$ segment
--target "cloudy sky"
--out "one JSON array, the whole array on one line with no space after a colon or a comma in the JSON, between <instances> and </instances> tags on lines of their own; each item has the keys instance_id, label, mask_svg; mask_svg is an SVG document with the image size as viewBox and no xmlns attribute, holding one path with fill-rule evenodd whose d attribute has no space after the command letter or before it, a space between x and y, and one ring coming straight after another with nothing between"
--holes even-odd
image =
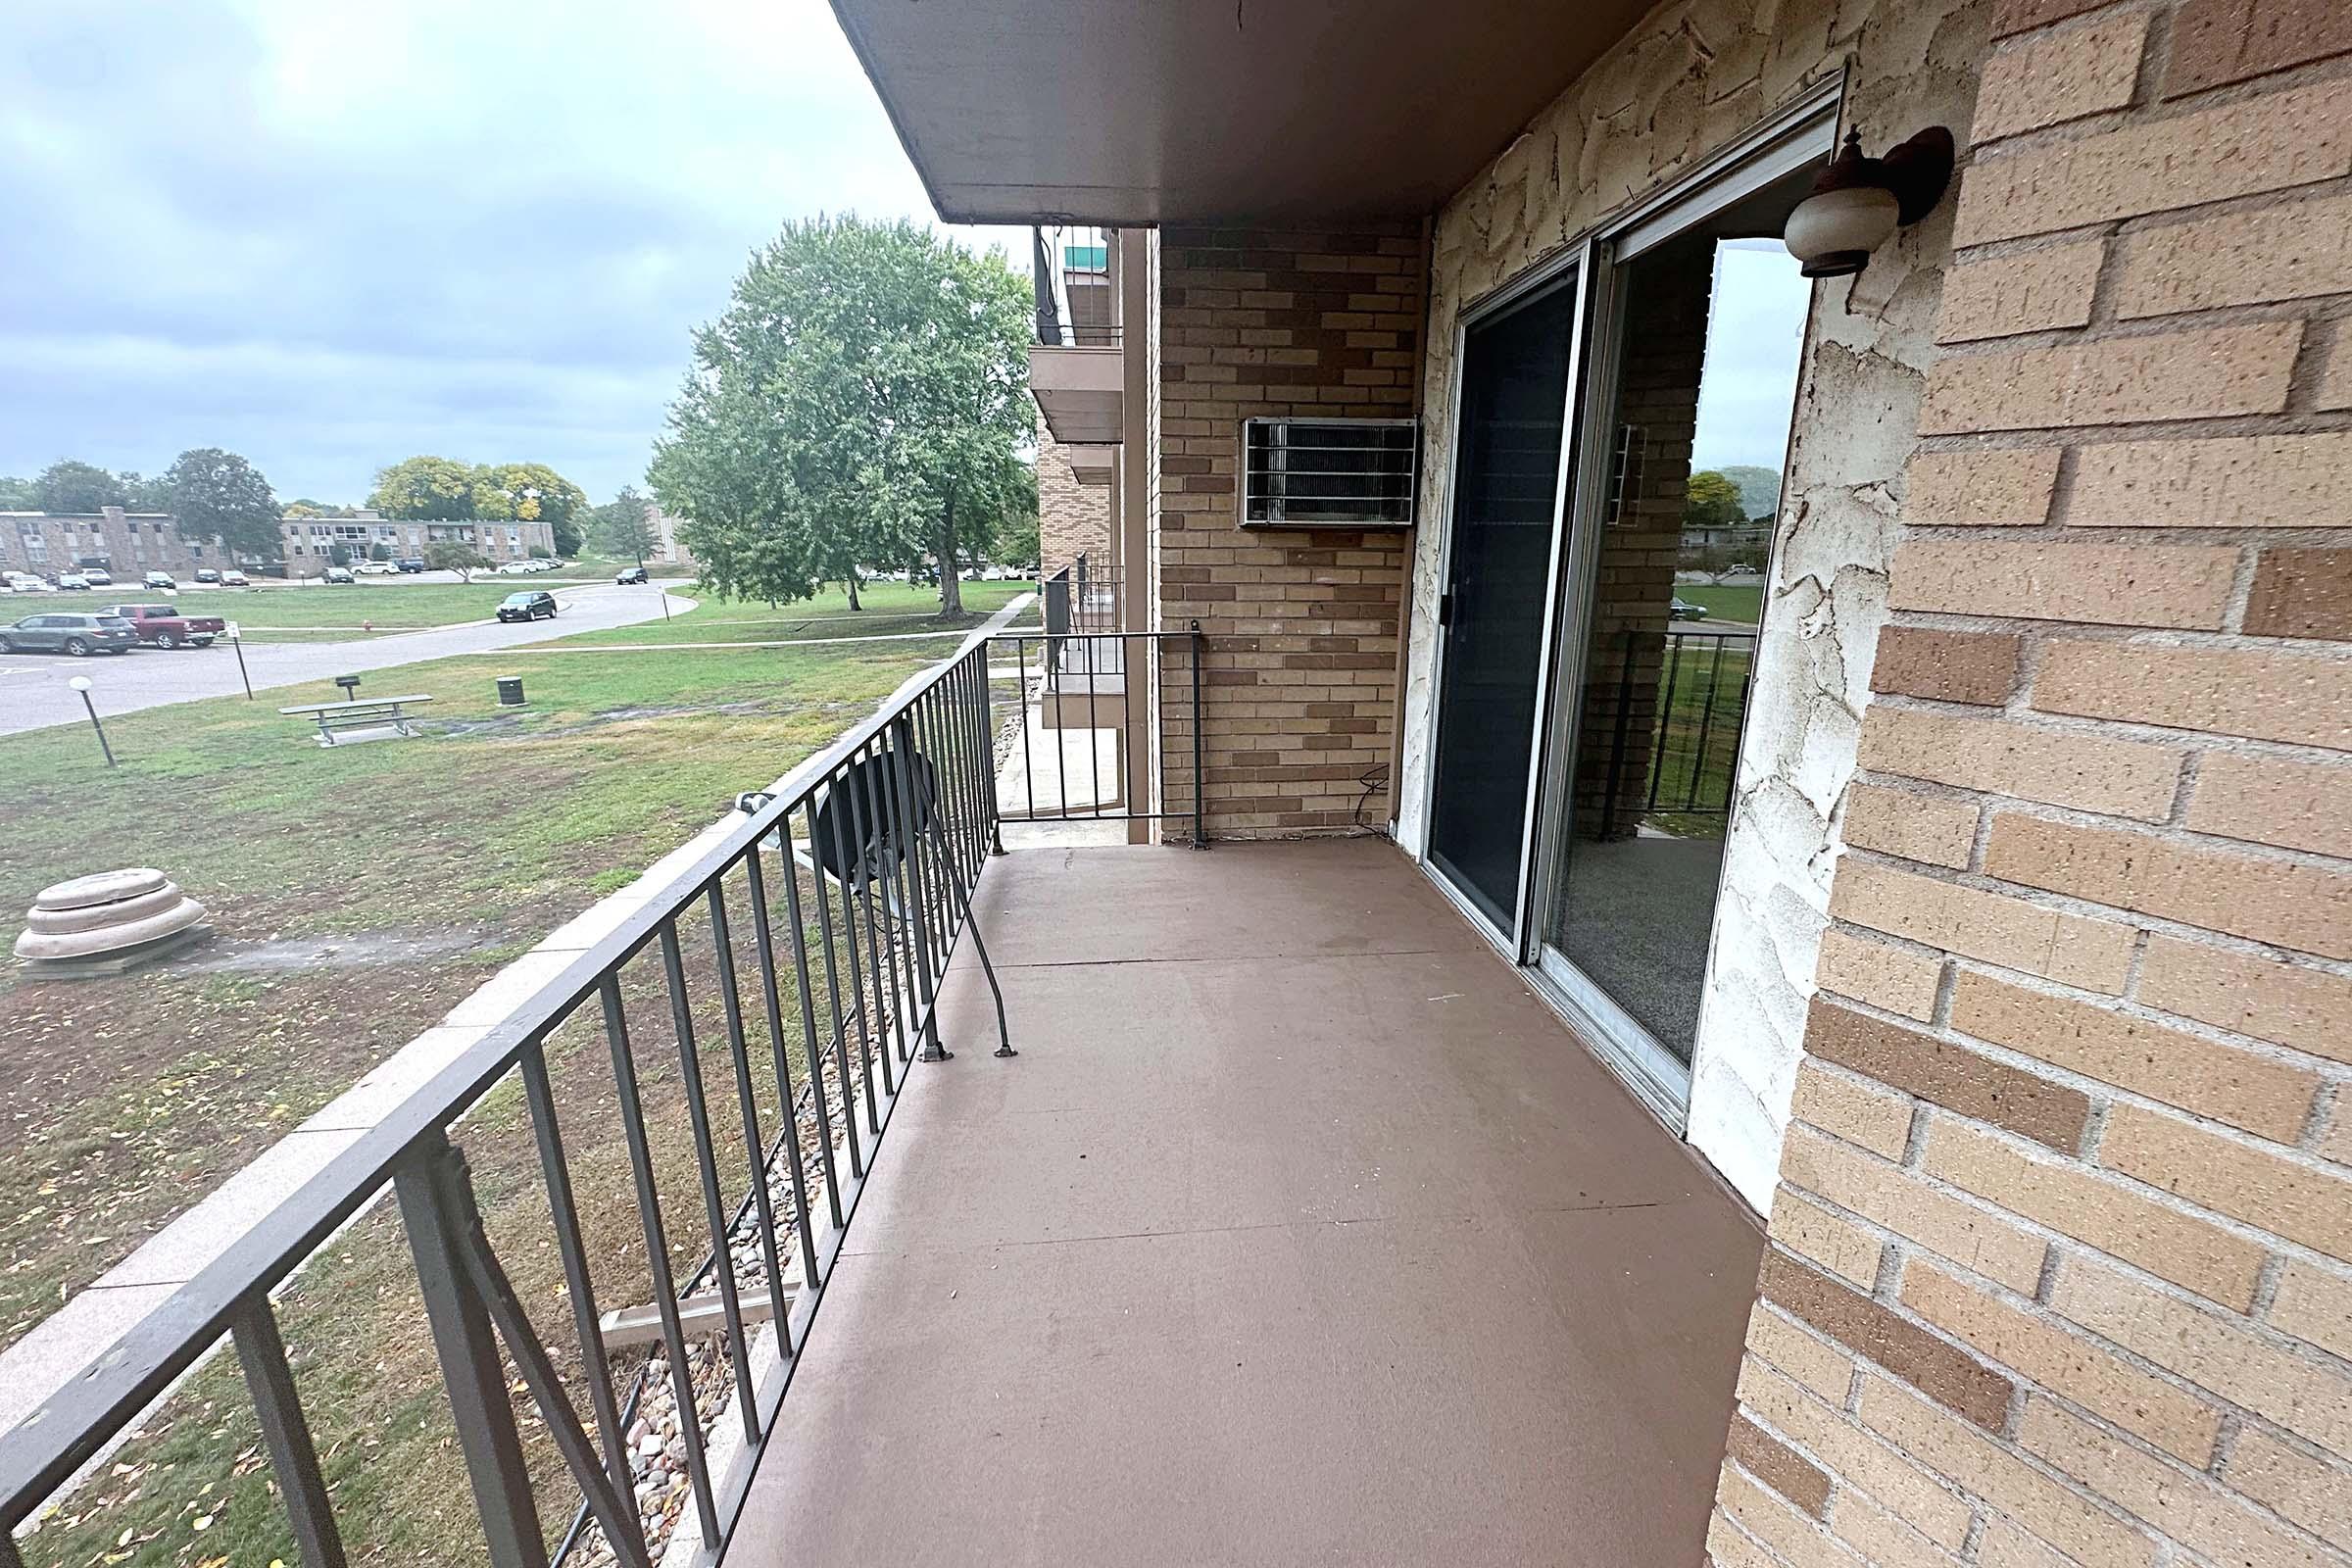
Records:
<instances>
[{"instance_id":1,"label":"cloudy sky","mask_svg":"<svg viewBox=\"0 0 2352 1568\"><path fill-rule=\"evenodd\" d=\"M1692 456L1694 468L1750 465L1778 469L1784 466L1811 286L1799 273L1799 264L1775 240L1743 239L1719 244Z\"/></svg>"},{"instance_id":2,"label":"cloudy sky","mask_svg":"<svg viewBox=\"0 0 2352 1568\"><path fill-rule=\"evenodd\" d=\"M62 456L154 473L187 446L226 446L259 463L282 497L360 502L376 467L410 454L551 463L600 499L641 475L696 323L715 315L748 252L788 217L853 209L869 216L931 216L925 198L823 0L0 0L0 473L29 474Z\"/></svg>"}]
</instances>

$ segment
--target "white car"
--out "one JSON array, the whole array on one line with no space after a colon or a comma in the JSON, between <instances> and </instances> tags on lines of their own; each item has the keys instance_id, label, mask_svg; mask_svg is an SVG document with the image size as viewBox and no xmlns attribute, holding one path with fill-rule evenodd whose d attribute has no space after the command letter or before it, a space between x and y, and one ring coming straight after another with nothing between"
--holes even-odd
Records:
<instances>
[{"instance_id":1,"label":"white car","mask_svg":"<svg viewBox=\"0 0 2352 1568\"><path fill-rule=\"evenodd\" d=\"M225 587L243 587L250 586L249 578L241 570L229 569L220 572L220 585Z\"/></svg>"},{"instance_id":2,"label":"white car","mask_svg":"<svg viewBox=\"0 0 2352 1568\"><path fill-rule=\"evenodd\" d=\"M110 587L114 585L114 580L109 571L103 568L86 568L82 575L86 580L86 585L92 587Z\"/></svg>"},{"instance_id":3,"label":"white car","mask_svg":"<svg viewBox=\"0 0 2352 1568\"><path fill-rule=\"evenodd\" d=\"M370 560L358 564L355 569L360 575L390 575L395 573L396 568L390 562Z\"/></svg>"},{"instance_id":4,"label":"white car","mask_svg":"<svg viewBox=\"0 0 2352 1568\"><path fill-rule=\"evenodd\" d=\"M532 569L530 563L523 561L514 561L503 564L496 568L496 573L500 575L517 576L529 573Z\"/></svg>"}]
</instances>

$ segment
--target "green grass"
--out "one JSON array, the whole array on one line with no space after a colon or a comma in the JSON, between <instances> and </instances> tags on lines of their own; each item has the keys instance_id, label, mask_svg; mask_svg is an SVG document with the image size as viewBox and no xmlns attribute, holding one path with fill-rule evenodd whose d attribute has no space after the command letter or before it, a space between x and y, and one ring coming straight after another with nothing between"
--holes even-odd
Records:
<instances>
[{"instance_id":1,"label":"green grass","mask_svg":"<svg viewBox=\"0 0 2352 1568\"><path fill-rule=\"evenodd\" d=\"M964 583L964 614L951 619L939 616L937 589L879 584L861 592L862 609L853 613L839 590L780 608L711 596L701 598L693 611L670 617L582 634L565 642L579 646L644 646L688 641L721 644L935 633L968 629L1023 594L1035 593L1031 583ZM1036 625L1038 611L1034 603L1014 624ZM933 657L942 657L954 647L951 637L940 636Z\"/></svg>"},{"instance_id":2,"label":"green grass","mask_svg":"<svg viewBox=\"0 0 2352 1568\"><path fill-rule=\"evenodd\" d=\"M1728 830L1728 808L1734 784L1752 647L1746 639L1686 638L1668 689L1664 670L1658 697L1667 704L1663 746L1654 731L1650 738L1654 775L1648 787L1656 808L1644 817L1653 827L1687 836L1720 837ZM1680 623L1676 632L1697 631L1690 623ZM1688 811L1675 809L1687 803L1699 808Z\"/></svg>"},{"instance_id":3,"label":"green grass","mask_svg":"<svg viewBox=\"0 0 2352 1568\"><path fill-rule=\"evenodd\" d=\"M373 620L381 631L428 628L489 618L497 603L515 589L518 579L490 579L467 584L427 584L381 577L361 579L352 586L278 586L242 589L184 589L171 601L186 615L216 615L240 622L251 641L287 640L282 634L254 628L355 628L335 635L354 637L363 621ZM126 595L122 602L142 602Z\"/></svg>"},{"instance_id":4,"label":"green grass","mask_svg":"<svg viewBox=\"0 0 2352 1568\"><path fill-rule=\"evenodd\" d=\"M1707 609L1710 619L1752 626L1758 622L1762 607L1763 587L1760 580L1752 585L1676 585L1675 594L1686 602L1700 605Z\"/></svg>"}]
</instances>

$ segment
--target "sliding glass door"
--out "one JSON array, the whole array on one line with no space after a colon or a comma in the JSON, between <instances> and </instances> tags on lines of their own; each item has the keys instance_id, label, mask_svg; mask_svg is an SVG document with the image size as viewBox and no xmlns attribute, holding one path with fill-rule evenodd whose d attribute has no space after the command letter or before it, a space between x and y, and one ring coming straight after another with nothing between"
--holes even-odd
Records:
<instances>
[{"instance_id":1,"label":"sliding glass door","mask_svg":"<svg viewBox=\"0 0 2352 1568\"><path fill-rule=\"evenodd\" d=\"M1576 354L1581 293L1572 276L1478 320L1466 330L1463 342L1451 524L1443 597L1428 857L1452 886L1509 941L1515 942L1525 855L1572 377Z\"/></svg>"}]
</instances>

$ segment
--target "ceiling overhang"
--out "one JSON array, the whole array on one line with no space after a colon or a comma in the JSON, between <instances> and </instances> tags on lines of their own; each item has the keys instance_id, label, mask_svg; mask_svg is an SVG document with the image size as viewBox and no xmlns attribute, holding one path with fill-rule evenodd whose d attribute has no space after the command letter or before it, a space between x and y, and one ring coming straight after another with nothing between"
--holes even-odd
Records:
<instances>
[{"instance_id":1,"label":"ceiling overhang","mask_svg":"<svg viewBox=\"0 0 2352 1568\"><path fill-rule=\"evenodd\" d=\"M1650 0L833 0L834 9L943 220L1014 223L1054 218L1120 225L1220 220L1319 221L1430 214L1468 180L1649 8Z\"/></svg>"}]
</instances>

